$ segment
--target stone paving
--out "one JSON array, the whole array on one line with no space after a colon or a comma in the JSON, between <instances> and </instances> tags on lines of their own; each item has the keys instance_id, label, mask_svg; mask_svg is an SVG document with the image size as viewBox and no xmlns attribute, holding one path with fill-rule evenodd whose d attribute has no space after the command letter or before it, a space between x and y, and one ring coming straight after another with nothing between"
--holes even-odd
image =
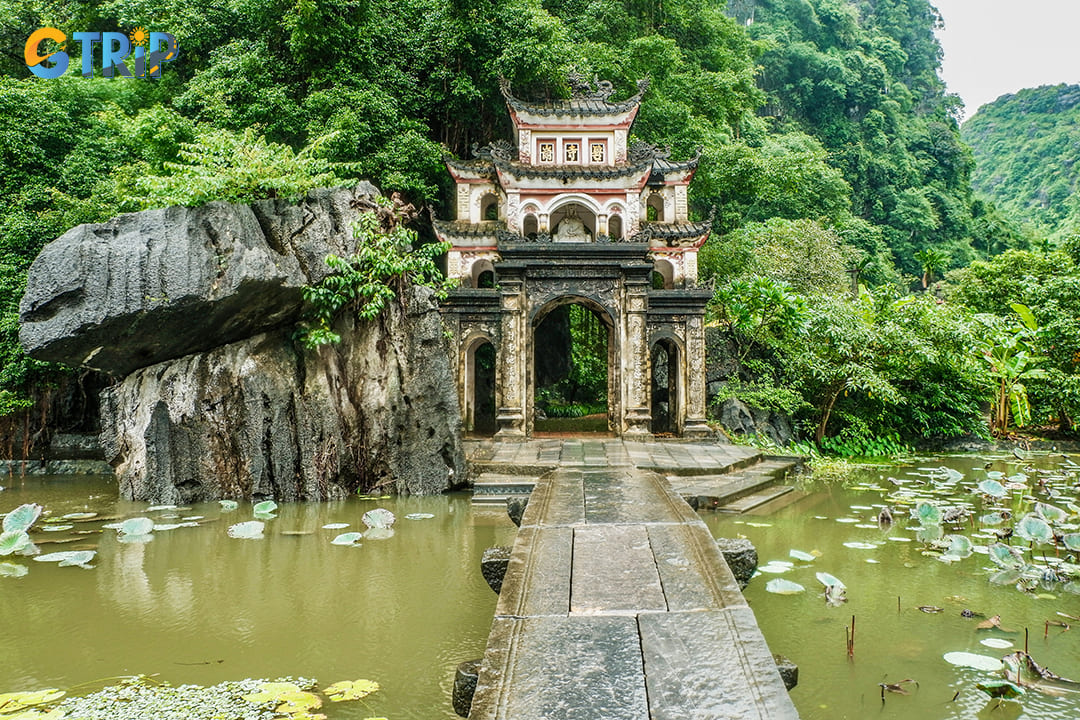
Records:
<instances>
[{"instance_id":1,"label":"stone paving","mask_svg":"<svg viewBox=\"0 0 1080 720\"><path fill-rule=\"evenodd\" d=\"M697 473L710 471L721 472L742 461L748 462L760 456L760 452L751 448L707 442L682 442L667 440L633 441L605 438L601 439L536 439L519 442L467 441L466 448L470 461L482 466L534 468L579 467L610 467L633 466L650 469L656 468L674 474L681 470Z\"/></svg>"},{"instance_id":2,"label":"stone paving","mask_svg":"<svg viewBox=\"0 0 1080 720\"><path fill-rule=\"evenodd\" d=\"M699 472L747 459L755 453L744 448L708 444L606 440L533 441L492 446L490 460L520 466L556 463L561 467L539 478L531 496L510 557L469 717L473 720L694 720L794 719L798 717L755 619L707 527L661 474L641 467L687 468Z\"/></svg>"}]
</instances>

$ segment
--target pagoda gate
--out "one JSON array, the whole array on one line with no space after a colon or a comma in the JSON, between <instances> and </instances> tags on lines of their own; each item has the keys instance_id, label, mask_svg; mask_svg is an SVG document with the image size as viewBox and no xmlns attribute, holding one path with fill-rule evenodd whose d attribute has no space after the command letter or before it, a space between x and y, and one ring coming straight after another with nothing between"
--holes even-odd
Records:
<instances>
[{"instance_id":1,"label":"pagoda gate","mask_svg":"<svg viewBox=\"0 0 1080 720\"><path fill-rule=\"evenodd\" d=\"M660 432L689 436L710 434L706 421L704 310L712 292L697 288L697 252L709 234L710 222L690 222L686 192L699 160L672 161L667 152L643 143L628 143L628 134L649 82L640 80L634 97L613 102L610 82L589 83L574 75L571 100L533 104L514 97L508 82L501 85L518 143L499 141L474 150L473 161L445 160L456 184L456 220L434 222L439 239L449 242L448 273L461 281L443 305L444 320L454 339L463 420L468 431L480 426L480 396L494 385L493 429L499 438L530 437L534 425L535 358L546 349L535 347L535 330L548 313L563 304L582 304L598 316L608 332L608 428L625 437ZM481 365L493 370L489 380L480 381ZM656 399L664 397L662 413Z\"/></svg>"}]
</instances>

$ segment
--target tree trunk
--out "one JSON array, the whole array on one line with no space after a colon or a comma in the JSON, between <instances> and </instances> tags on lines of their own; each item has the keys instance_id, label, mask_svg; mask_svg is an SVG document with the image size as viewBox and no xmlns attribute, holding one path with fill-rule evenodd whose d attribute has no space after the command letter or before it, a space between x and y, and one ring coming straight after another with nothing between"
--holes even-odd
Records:
<instances>
[{"instance_id":1,"label":"tree trunk","mask_svg":"<svg viewBox=\"0 0 1080 720\"><path fill-rule=\"evenodd\" d=\"M815 442L819 447L825 436L827 426L833 407L843 385L835 388L830 388L826 402L823 407L821 420L816 430L815 437Z\"/></svg>"}]
</instances>

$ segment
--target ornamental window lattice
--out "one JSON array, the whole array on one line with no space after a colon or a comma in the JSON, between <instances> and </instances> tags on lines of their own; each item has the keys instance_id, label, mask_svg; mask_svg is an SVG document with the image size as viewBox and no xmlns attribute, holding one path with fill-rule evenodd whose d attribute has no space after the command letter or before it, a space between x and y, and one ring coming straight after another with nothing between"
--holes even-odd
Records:
<instances>
[{"instance_id":1,"label":"ornamental window lattice","mask_svg":"<svg viewBox=\"0 0 1080 720\"><path fill-rule=\"evenodd\" d=\"M564 154L565 162L570 163L576 163L580 161L579 152L579 144L575 142L573 143L566 143L564 147Z\"/></svg>"},{"instance_id":2,"label":"ornamental window lattice","mask_svg":"<svg viewBox=\"0 0 1080 720\"><path fill-rule=\"evenodd\" d=\"M601 164L605 163L605 145L601 142L593 142L590 147L590 159L592 163Z\"/></svg>"}]
</instances>

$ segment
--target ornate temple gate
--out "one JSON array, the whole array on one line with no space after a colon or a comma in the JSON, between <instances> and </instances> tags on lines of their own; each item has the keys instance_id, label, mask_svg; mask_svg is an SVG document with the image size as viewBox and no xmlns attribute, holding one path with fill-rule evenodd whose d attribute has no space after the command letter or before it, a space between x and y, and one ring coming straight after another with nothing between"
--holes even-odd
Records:
<instances>
[{"instance_id":1,"label":"ornate temple gate","mask_svg":"<svg viewBox=\"0 0 1080 720\"><path fill-rule=\"evenodd\" d=\"M687 188L698 161L672 162L665 151L639 144L627 146L627 134L647 83L639 83L639 93L626 101L609 103L610 84L593 87L574 77L575 98L552 104L525 104L503 89L519 140L518 146L503 142L476 150L477 161L446 160L457 184L457 220L434 222L437 235L451 244L447 271L462 282L443 305L443 315L454 344L465 427L473 431L478 406L475 351L489 341L495 347L495 393L497 438L527 437L533 433L537 352L535 328L555 306L579 302L599 316L608 331L608 428L622 436L642 436L658 430L691 436L711 433L705 422L704 311L712 292L696 288L696 252L708 235L710 223L688 220ZM659 344L667 361L664 367L652 368L653 349ZM664 407L665 418L654 427L653 407ZM664 400L654 404L653 387L663 387ZM663 373L660 385L653 373Z\"/></svg>"}]
</instances>

